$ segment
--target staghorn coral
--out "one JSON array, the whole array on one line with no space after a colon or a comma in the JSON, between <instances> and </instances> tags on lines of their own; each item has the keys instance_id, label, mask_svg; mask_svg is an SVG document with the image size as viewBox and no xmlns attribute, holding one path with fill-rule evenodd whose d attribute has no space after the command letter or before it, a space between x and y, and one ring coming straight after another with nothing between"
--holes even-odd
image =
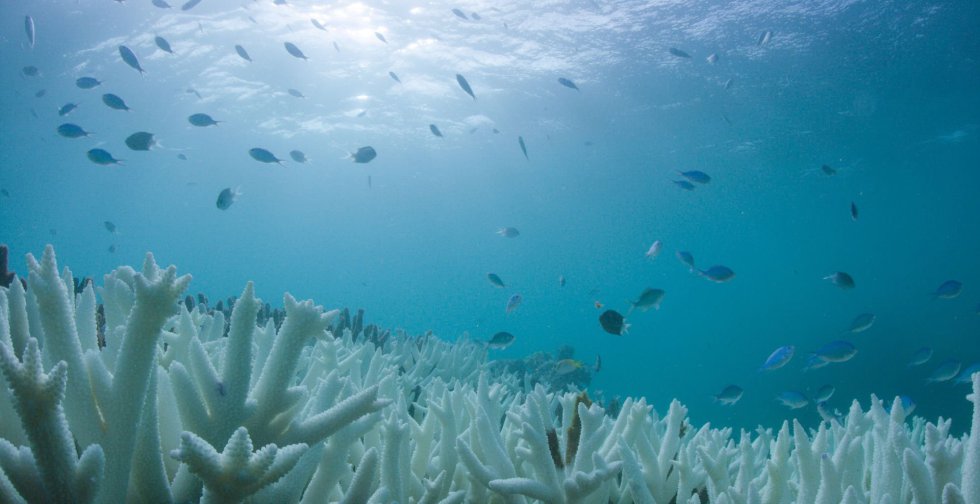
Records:
<instances>
[{"instance_id":1,"label":"staghorn coral","mask_svg":"<svg viewBox=\"0 0 980 504\"><path fill-rule=\"evenodd\" d=\"M18 281L0 290L0 364L4 377L0 397L0 502L286 502L521 503L525 502L797 504L980 503L980 374L973 375L971 434L951 438L949 420L907 419L898 400L889 410L875 397L865 411L855 400L847 415L807 430L799 421L734 437L731 429L689 425L686 407L673 400L663 418L643 399L627 398L613 414L581 395L530 385L524 376L487 368L485 346L464 336L451 343L429 334L417 338L363 324L363 313L337 321L337 313L285 295L282 321L260 315L268 310L250 283L220 310L180 299L191 278L158 267L150 255L139 272L124 266L105 276L97 291L94 282L75 282L69 270L59 271L50 247L39 261L29 256L27 290Z\"/></svg>"}]
</instances>

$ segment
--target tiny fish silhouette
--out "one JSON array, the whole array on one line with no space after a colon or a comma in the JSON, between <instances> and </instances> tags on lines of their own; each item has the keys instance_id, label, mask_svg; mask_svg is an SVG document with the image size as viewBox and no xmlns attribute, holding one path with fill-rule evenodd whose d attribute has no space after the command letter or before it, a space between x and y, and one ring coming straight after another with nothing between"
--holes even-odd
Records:
<instances>
[{"instance_id":1,"label":"tiny fish silhouette","mask_svg":"<svg viewBox=\"0 0 980 504\"><path fill-rule=\"evenodd\" d=\"M285 42L284 45L285 48L289 54L299 59L308 60L308 57L294 44L290 42Z\"/></svg>"},{"instance_id":2,"label":"tiny fish silhouette","mask_svg":"<svg viewBox=\"0 0 980 504\"><path fill-rule=\"evenodd\" d=\"M518 139L519 145L523 154L528 161L529 159L525 142L522 136L519 136Z\"/></svg>"},{"instance_id":3,"label":"tiny fish silhouette","mask_svg":"<svg viewBox=\"0 0 980 504\"><path fill-rule=\"evenodd\" d=\"M120 45L118 48L121 57L126 64L132 68L139 71L141 75L145 72L140 63L135 53L131 49L124 45Z\"/></svg>"},{"instance_id":4,"label":"tiny fish silhouette","mask_svg":"<svg viewBox=\"0 0 980 504\"><path fill-rule=\"evenodd\" d=\"M173 55L173 51L171 46L167 40L160 36L155 36L154 40L157 47L166 52Z\"/></svg>"},{"instance_id":5,"label":"tiny fish silhouette","mask_svg":"<svg viewBox=\"0 0 980 504\"><path fill-rule=\"evenodd\" d=\"M235 49L238 55L243 59L249 62L252 62L252 59L243 46L239 45L234 45Z\"/></svg>"},{"instance_id":6,"label":"tiny fish silhouette","mask_svg":"<svg viewBox=\"0 0 980 504\"><path fill-rule=\"evenodd\" d=\"M269 151L263 148L253 148L248 151L250 156L257 161L264 163L276 163L282 165L281 160L274 155Z\"/></svg>"},{"instance_id":7,"label":"tiny fish silhouette","mask_svg":"<svg viewBox=\"0 0 980 504\"><path fill-rule=\"evenodd\" d=\"M434 124L430 124L429 126L431 133L437 137L443 137L443 135L439 128Z\"/></svg>"},{"instance_id":8,"label":"tiny fish silhouette","mask_svg":"<svg viewBox=\"0 0 980 504\"><path fill-rule=\"evenodd\" d=\"M560 84L571 89L577 90L578 91L579 89L575 83L569 79L562 77L561 77L557 79Z\"/></svg>"},{"instance_id":9,"label":"tiny fish silhouette","mask_svg":"<svg viewBox=\"0 0 980 504\"><path fill-rule=\"evenodd\" d=\"M460 74L456 74L456 78L459 86L469 95L476 101L476 97L470 85L467 80L464 76Z\"/></svg>"}]
</instances>

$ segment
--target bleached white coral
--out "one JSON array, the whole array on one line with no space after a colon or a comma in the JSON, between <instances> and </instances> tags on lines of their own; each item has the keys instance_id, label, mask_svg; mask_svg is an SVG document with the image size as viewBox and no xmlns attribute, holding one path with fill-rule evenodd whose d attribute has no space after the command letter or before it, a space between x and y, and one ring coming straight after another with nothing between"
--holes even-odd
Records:
<instances>
[{"instance_id":1,"label":"bleached white coral","mask_svg":"<svg viewBox=\"0 0 980 504\"><path fill-rule=\"evenodd\" d=\"M844 418L832 417L812 430L795 421L733 438L732 429L690 426L685 406L673 400L663 418L643 399L628 398L615 418L581 394L527 387L516 375L485 373L486 348L465 337L451 343L429 335L417 339L401 334L368 340L331 324L335 312L286 295L283 325L255 325L260 302L250 282L235 302L226 334L224 313L188 308L178 301L190 278L157 266L150 254L139 271L124 266L105 276L98 291L90 284L76 297L70 270L59 271L50 246L39 261L28 256L28 290L16 282L0 290L0 363L4 376L0 399L0 502L238 502L519 503L528 502L797 504L980 503L980 374L973 375L973 416L969 434L953 438L949 420L907 419L899 400L889 410L875 397L866 411L855 401ZM104 347L99 344L96 311L100 301L105 315Z\"/></svg>"}]
</instances>

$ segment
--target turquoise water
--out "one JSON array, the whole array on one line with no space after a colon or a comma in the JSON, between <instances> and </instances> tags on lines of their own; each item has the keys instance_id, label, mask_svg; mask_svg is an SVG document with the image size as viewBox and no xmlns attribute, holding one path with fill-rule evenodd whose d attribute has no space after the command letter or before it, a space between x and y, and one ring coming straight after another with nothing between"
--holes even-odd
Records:
<instances>
[{"instance_id":1,"label":"turquoise water","mask_svg":"<svg viewBox=\"0 0 980 504\"><path fill-rule=\"evenodd\" d=\"M978 59L977 6L966 1L923 5L900 2L567 2L529 9L525 3L221 2L206 0L189 11L156 9L149 1L1 2L0 189L0 240L11 246L12 266L23 274L23 256L50 243L77 275L101 275L121 264L138 265L146 252L195 276L191 289L215 299L237 294L250 278L263 299L277 305L285 291L330 307L362 307L371 323L452 339L466 332L481 339L503 329L517 335L516 344L491 356L509 359L570 344L587 365L600 353L604 368L592 379L593 394L646 396L662 412L674 396L689 406L692 422L752 429L796 416L814 425L819 418L813 405L792 412L774 401L786 389L811 394L828 382L838 389L829 406L845 410L851 400L908 394L926 418L951 417L958 432L968 419L967 386L924 381L942 360L956 357L966 365L980 361L980 244ZM629 314L630 333L614 337L601 331L595 301L625 313L630 300L648 286L667 291L661 310ZM807 353L843 337L859 348L853 360L803 373ZM700 267L723 263L737 273L732 281L718 285L691 273L673 256L677 250L691 251ZM798 352L786 368L763 374L756 371L772 350L790 343ZM160 145L148 152L130 151L122 141L135 131L152 131ZM702 170L713 180L689 192L675 185L678 170ZM744 397L732 408L714 404L710 395L733 383L745 388ZM845 334L853 317L866 311L877 315L873 327L857 335ZM933 299L932 291L949 278L965 285L956 299ZM109 151L125 164L99 167L85 157L95 146ZM843 291L822 278L838 270L853 274L857 287ZM377 149L378 158L363 166L344 158L365 144ZM93 135L71 140L55 133L62 122L77 123ZM244 193L227 211L216 208L216 196L228 186ZM934 359L918 369L905 365L920 346L934 347ZM203 111L224 122L210 128L191 127L186 116ZM258 146L284 159L283 165L257 163L247 153ZM146 74L126 66L118 53L120 43L135 51ZM111 110L100 101L103 93L119 94L133 110ZM36 24L36 45L31 49L23 25L28 14ZM663 241L664 251L652 262L643 256L654 239ZM294 59L282 46L287 40L301 48L309 60ZM90 91L74 86L85 75L104 82ZM457 87L456 73L466 75L477 100ZM503 308L514 292L525 302L508 316ZM155 47L153 36L166 37L176 54ZM491 287L485 273L500 274L507 288ZM62 119L56 111L69 101L80 107ZM521 230L515 239L495 234L508 225ZM303 165L288 158L294 148L310 157ZM481 18L464 20L450 12L454 6ZM236 43L249 50L251 64L234 53ZM559 76L573 80L579 92L558 84ZM670 54L670 47L689 52L691 59ZM518 135L525 139L529 160L520 152ZM436 124L445 137L431 135L428 124Z\"/></svg>"}]
</instances>

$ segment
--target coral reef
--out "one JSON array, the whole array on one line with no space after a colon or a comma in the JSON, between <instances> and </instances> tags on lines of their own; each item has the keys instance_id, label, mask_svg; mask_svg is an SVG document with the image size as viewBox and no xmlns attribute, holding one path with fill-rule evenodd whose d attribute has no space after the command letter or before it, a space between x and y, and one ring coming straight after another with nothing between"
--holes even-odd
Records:
<instances>
[{"instance_id":1,"label":"coral reef","mask_svg":"<svg viewBox=\"0 0 980 504\"><path fill-rule=\"evenodd\" d=\"M974 414L969 435L950 437L951 421L907 418L898 398L889 409L874 396L866 410L855 400L847 414L806 430L798 421L735 436L730 428L690 425L685 407L674 400L662 418L644 399L627 398L612 413L583 393L567 392L487 362L485 344L462 337L451 343L429 334L414 337L364 324L363 313L329 311L285 294L280 321L247 283L241 295L211 309L206 301L182 298L191 278L157 266L150 254L139 271L123 266L104 276L102 283L76 282L67 267L60 273L50 246L39 261L29 255L27 288L15 281L0 291L0 502L116 502L573 503L801 504L980 503L980 372L972 376Z\"/></svg>"}]
</instances>

